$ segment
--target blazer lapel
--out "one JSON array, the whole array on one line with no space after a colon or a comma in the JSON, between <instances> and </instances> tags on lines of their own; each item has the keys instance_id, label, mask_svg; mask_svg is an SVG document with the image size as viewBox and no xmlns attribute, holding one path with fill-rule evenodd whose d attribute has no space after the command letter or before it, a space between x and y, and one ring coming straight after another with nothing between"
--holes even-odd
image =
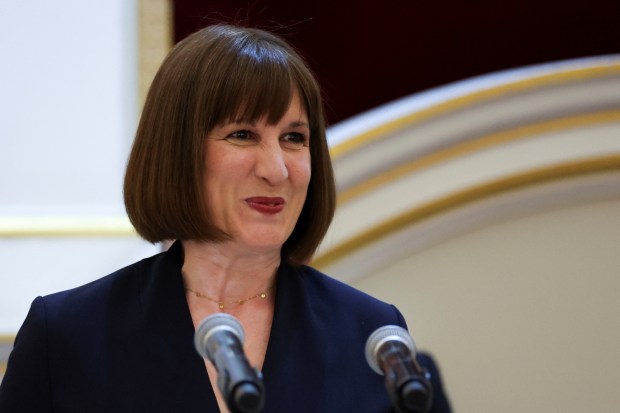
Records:
<instances>
[{"instance_id":1,"label":"blazer lapel","mask_svg":"<svg viewBox=\"0 0 620 413\"><path fill-rule=\"evenodd\" d=\"M143 271L141 298L146 328L148 358L158 372L153 379L157 381L152 391L163 391L170 403L178 403L175 411L189 411L193 409L206 412L220 412L217 404L203 360L197 353L193 345L194 328L185 297L181 274L183 255L182 245L178 241L164 254L158 257L151 267Z\"/></svg>"},{"instance_id":2,"label":"blazer lapel","mask_svg":"<svg viewBox=\"0 0 620 413\"><path fill-rule=\"evenodd\" d=\"M315 393L309 390L308 383L315 383L314 388L325 374L326 362L325 343L321 335L316 333L321 331L325 315L318 301L309 296L304 286L304 278L292 267L283 263L278 272L275 310L270 337L263 367L263 373L266 393L265 412L278 412L282 411L311 412L319 411L324 395ZM291 411L292 406L297 407Z\"/></svg>"}]
</instances>

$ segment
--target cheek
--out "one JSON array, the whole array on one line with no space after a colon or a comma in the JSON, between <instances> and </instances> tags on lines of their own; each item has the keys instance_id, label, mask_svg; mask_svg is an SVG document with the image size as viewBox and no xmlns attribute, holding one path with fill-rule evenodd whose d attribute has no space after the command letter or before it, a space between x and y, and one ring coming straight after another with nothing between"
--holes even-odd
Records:
<instances>
[{"instance_id":1,"label":"cheek","mask_svg":"<svg viewBox=\"0 0 620 413\"><path fill-rule=\"evenodd\" d=\"M307 189L311 178L311 170L309 167L300 171L298 182L300 186L302 186Z\"/></svg>"},{"instance_id":2,"label":"cheek","mask_svg":"<svg viewBox=\"0 0 620 413\"><path fill-rule=\"evenodd\" d=\"M204 169L203 178L204 188L209 208L212 213L216 212L218 204L220 206L223 195L222 188L226 188L225 181L227 180L234 179L231 175L234 171L229 170L229 163L225 156L220 156L216 153L211 153L205 157L206 164Z\"/></svg>"},{"instance_id":3,"label":"cheek","mask_svg":"<svg viewBox=\"0 0 620 413\"><path fill-rule=\"evenodd\" d=\"M309 158L305 159L299 161L295 163L294 170L294 175L295 183L300 186L303 186L307 188L311 178L311 162Z\"/></svg>"},{"instance_id":4,"label":"cheek","mask_svg":"<svg viewBox=\"0 0 620 413\"><path fill-rule=\"evenodd\" d=\"M212 151L206 158L206 162L205 175L206 179L215 182L233 181L238 178L246 175L252 164L251 158L241 153L232 153L228 151Z\"/></svg>"}]
</instances>

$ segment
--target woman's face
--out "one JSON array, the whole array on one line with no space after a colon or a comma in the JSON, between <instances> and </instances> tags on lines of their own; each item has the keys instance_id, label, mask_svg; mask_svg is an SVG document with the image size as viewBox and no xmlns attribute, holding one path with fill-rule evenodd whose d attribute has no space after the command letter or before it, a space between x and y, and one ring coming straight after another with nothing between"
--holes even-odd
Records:
<instances>
[{"instance_id":1,"label":"woman's face","mask_svg":"<svg viewBox=\"0 0 620 413\"><path fill-rule=\"evenodd\" d=\"M301 104L299 97L296 92L287 111L275 125L269 125L264 118L255 123L235 122L218 125L207 135L205 159L205 179L207 202L214 224L232 237L232 241L245 248L259 252L278 252L293 230L304 204L311 175L311 160L309 146L310 133L307 115Z\"/></svg>"}]
</instances>

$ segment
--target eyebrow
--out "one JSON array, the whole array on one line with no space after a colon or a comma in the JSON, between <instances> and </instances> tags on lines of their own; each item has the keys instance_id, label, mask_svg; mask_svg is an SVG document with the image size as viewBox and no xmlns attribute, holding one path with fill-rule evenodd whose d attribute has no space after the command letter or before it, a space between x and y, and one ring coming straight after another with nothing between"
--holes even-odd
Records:
<instances>
[{"instance_id":1,"label":"eyebrow","mask_svg":"<svg viewBox=\"0 0 620 413\"><path fill-rule=\"evenodd\" d=\"M297 122L292 122L287 126L292 127L304 127L309 128L309 124L308 122L296 121Z\"/></svg>"}]
</instances>

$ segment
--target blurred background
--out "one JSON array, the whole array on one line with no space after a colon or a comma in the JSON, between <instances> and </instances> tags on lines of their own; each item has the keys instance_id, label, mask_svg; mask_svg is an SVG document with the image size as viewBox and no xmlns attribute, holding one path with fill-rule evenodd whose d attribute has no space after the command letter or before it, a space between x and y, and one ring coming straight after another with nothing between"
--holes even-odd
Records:
<instances>
[{"instance_id":1,"label":"blurred background","mask_svg":"<svg viewBox=\"0 0 620 413\"><path fill-rule=\"evenodd\" d=\"M614 0L593 0L589 2L574 0L510 0L499 3L491 0L432 2L404 0L371 1L367 0L301 0L293 4L284 0L175 0L173 4L173 33L175 42L209 23L227 21L268 28L284 37L297 47L309 62L324 87L330 122L334 123L398 98L452 82L505 69L584 56L618 53L620 49L620 5Z\"/></svg>"},{"instance_id":2,"label":"blurred background","mask_svg":"<svg viewBox=\"0 0 620 413\"><path fill-rule=\"evenodd\" d=\"M616 386L620 381L620 52L620 3L611 0L474 2L360 1L118 0L89 4L77 0L0 2L0 261L0 378L15 336L34 297L86 283L162 249L138 239L125 217L121 191L125 163L146 91L160 62L173 44L200 28L220 21L266 28L287 39L304 55L323 87L330 129L328 133L338 184L339 206L335 221L312 264L327 273L398 306L405 315L417 346L436 357L455 412L617 411L620 399Z\"/></svg>"}]
</instances>

